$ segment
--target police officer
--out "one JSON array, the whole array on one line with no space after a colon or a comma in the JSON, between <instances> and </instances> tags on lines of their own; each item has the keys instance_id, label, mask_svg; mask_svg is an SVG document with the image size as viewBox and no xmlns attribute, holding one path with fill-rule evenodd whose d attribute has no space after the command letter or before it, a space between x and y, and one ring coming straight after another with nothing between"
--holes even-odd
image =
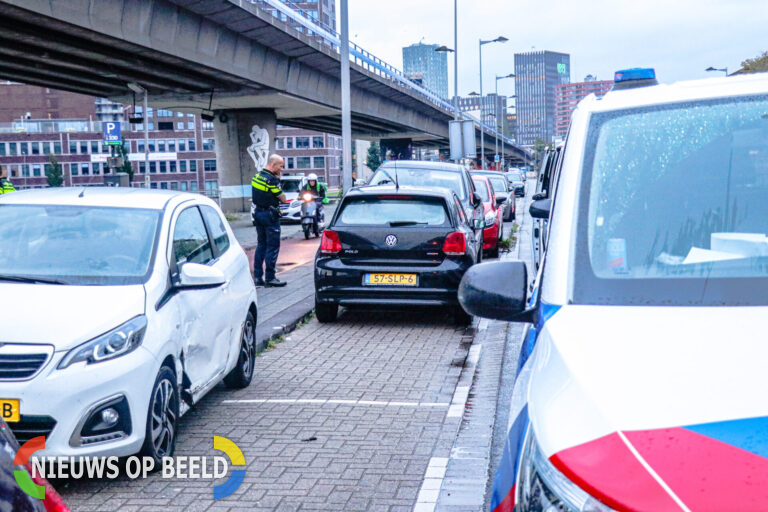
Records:
<instances>
[{"instance_id":1,"label":"police officer","mask_svg":"<svg viewBox=\"0 0 768 512\"><path fill-rule=\"evenodd\" d=\"M285 201L285 195L281 189L280 178L284 164L283 158L276 154L270 156L265 168L259 171L252 179L252 199L255 206L254 221L257 232L257 246L254 257L254 279L257 286L281 287L288 284L277 279L275 275L280 243L280 218L279 203Z\"/></svg>"},{"instance_id":2,"label":"police officer","mask_svg":"<svg viewBox=\"0 0 768 512\"><path fill-rule=\"evenodd\" d=\"M7 170L4 168L0 168L0 194L4 194L17 191L16 190L13 185L7 179Z\"/></svg>"}]
</instances>

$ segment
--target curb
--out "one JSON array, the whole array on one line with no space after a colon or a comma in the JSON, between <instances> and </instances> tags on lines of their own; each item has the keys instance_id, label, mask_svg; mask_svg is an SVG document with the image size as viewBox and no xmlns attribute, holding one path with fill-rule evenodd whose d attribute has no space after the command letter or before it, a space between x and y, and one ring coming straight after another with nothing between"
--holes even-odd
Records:
<instances>
[{"instance_id":1,"label":"curb","mask_svg":"<svg viewBox=\"0 0 768 512\"><path fill-rule=\"evenodd\" d=\"M268 346L270 341L273 341L295 330L298 325L312 317L314 313L314 297L310 296L296 303L275 315L265 322L256 326L257 348L257 353L263 352Z\"/></svg>"}]
</instances>

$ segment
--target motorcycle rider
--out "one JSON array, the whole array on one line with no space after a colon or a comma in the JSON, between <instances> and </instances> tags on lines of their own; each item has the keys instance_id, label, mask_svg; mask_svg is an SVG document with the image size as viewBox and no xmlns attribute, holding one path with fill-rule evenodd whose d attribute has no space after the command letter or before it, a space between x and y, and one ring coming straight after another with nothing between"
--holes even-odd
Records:
<instances>
[{"instance_id":1,"label":"motorcycle rider","mask_svg":"<svg viewBox=\"0 0 768 512\"><path fill-rule=\"evenodd\" d=\"M307 182L302 189L302 192L309 192L315 195L318 201L318 208L317 210L318 222L322 222L324 219L324 215L322 206L324 203L326 195L325 187L319 183L317 175L311 172L307 178Z\"/></svg>"}]
</instances>

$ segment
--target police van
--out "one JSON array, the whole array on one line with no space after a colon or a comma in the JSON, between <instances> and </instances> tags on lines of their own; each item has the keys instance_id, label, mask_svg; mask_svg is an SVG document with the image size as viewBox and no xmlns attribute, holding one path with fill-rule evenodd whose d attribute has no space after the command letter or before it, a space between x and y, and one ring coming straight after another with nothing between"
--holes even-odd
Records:
<instances>
[{"instance_id":1,"label":"police van","mask_svg":"<svg viewBox=\"0 0 768 512\"><path fill-rule=\"evenodd\" d=\"M531 290L524 262L506 261L476 265L465 274L460 290L461 303L470 314L531 324L520 355L521 366L513 392L508 438L493 484L491 509L496 511L768 511L768 338L768 95L768 74L755 74L659 85L651 68L616 72L614 89L601 99L590 95L576 107L551 190L530 205L533 218L549 219L546 249Z\"/></svg>"}]
</instances>

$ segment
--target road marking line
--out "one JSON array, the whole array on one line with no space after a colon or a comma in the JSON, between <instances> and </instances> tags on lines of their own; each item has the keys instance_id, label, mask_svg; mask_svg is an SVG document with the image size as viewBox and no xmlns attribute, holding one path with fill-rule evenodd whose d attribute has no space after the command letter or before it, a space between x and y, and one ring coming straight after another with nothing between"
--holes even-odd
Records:
<instances>
[{"instance_id":1,"label":"road marking line","mask_svg":"<svg viewBox=\"0 0 768 512\"><path fill-rule=\"evenodd\" d=\"M437 502L449 459L446 457L431 457L424 477L413 512L434 512Z\"/></svg>"},{"instance_id":2,"label":"road marking line","mask_svg":"<svg viewBox=\"0 0 768 512\"><path fill-rule=\"evenodd\" d=\"M375 406L414 407L424 407L433 408L438 407L449 408L452 404L441 402L409 402L387 401L354 400L334 399L241 399L237 400L224 400L222 404L292 404L301 405L305 404L316 405L326 405L330 404L334 405Z\"/></svg>"}]
</instances>

